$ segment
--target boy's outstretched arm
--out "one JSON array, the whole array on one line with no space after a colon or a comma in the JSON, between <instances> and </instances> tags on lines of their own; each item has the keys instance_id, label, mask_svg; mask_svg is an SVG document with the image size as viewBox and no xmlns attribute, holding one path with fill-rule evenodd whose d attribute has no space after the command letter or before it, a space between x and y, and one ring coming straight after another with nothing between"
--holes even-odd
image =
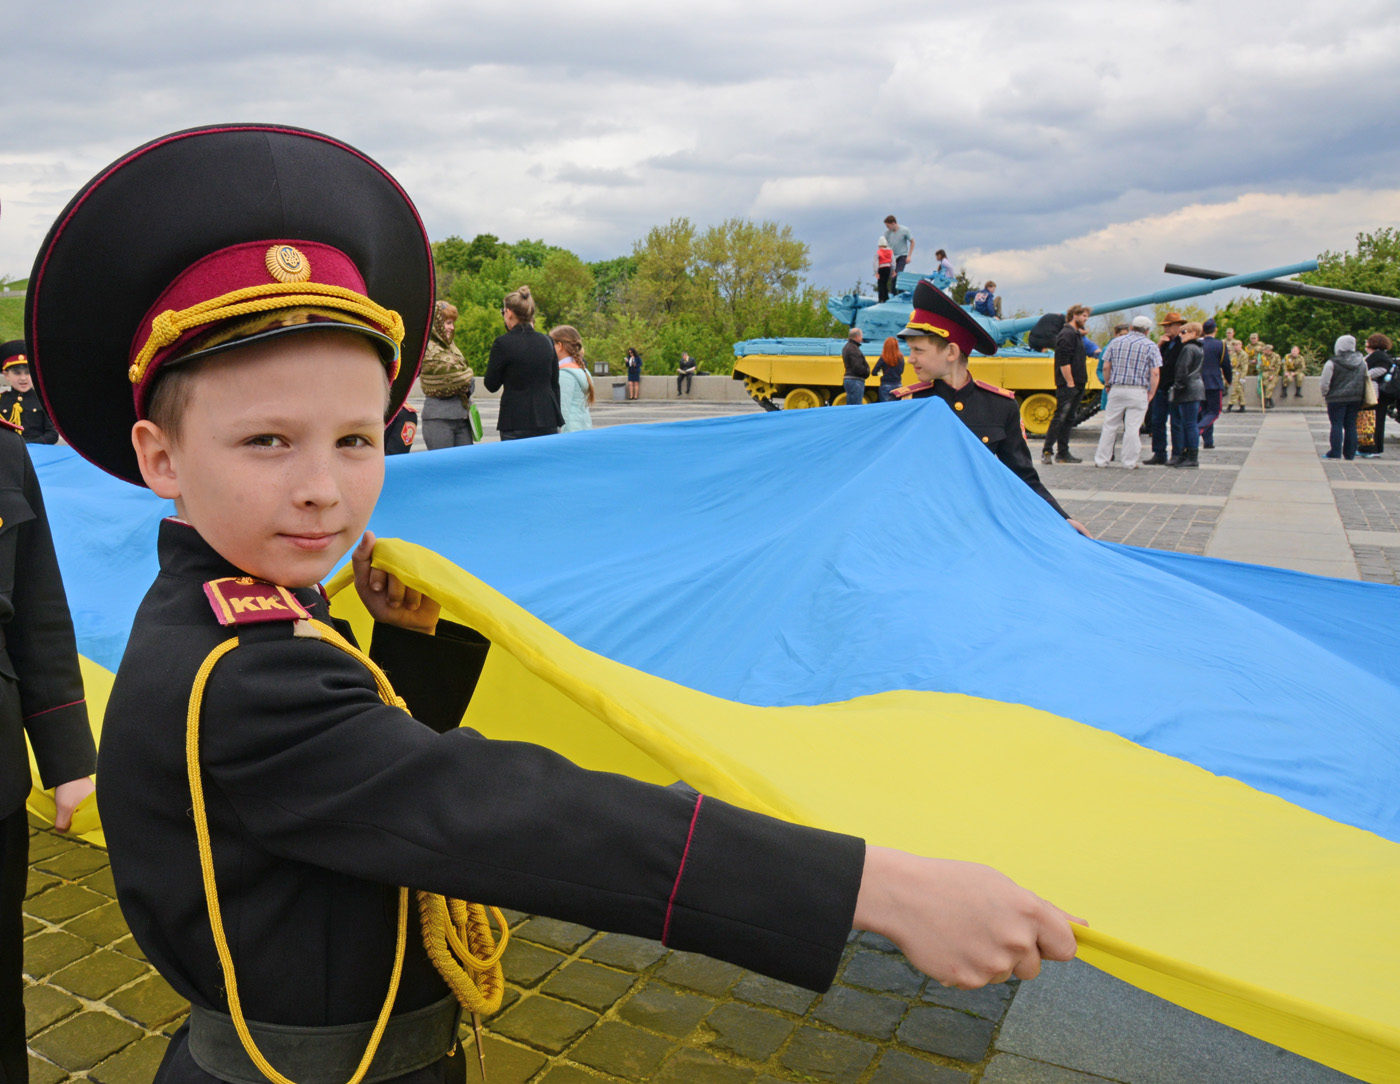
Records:
<instances>
[{"instance_id":1,"label":"boy's outstretched arm","mask_svg":"<svg viewBox=\"0 0 1400 1084\"><path fill-rule=\"evenodd\" d=\"M1029 980L1038 974L1042 959L1071 960L1077 948L1070 922L1083 923L988 866L975 863L920 857L892 849L868 846L853 925L882 934L900 946L912 964L944 985L967 989L1016 977Z\"/></svg>"}]
</instances>

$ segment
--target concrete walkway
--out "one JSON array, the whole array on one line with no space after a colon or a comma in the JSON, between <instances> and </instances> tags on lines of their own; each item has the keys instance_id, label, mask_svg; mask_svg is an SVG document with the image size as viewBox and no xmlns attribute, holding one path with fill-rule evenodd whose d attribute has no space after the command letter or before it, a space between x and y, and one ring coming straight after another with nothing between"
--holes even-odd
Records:
<instances>
[{"instance_id":1,"label":"concrete walkway","mask_svg":"<svg viewBox=\"0 0 1400 1084\"><path fill-rule=\"evenodd\" d=\"M1266 417L1223 508L1206 551L1208 556L1285 568L1320 575L1358 580L1359 575L1355 557L1305 416L1299 413L1270 413Z\"/></svg>"}]
</instances>

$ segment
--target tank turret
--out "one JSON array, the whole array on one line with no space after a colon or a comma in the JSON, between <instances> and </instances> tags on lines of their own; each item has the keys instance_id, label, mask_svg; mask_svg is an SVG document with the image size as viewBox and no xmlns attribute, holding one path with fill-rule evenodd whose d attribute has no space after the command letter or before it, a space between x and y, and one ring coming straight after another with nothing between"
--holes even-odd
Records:
<instances>
[{"instance_id":1,"label":"tank turret","mask_svg":"<svg viewBox=\"0 0 1400 1084\"><path fill-rule=\"evenodd\" d=\"M751 396L767 409L779 409L774 399L782 398L787 409L845 403L840 356L844 339L789 338L748 340L735 344L734 379L743 379ZM1034 349L1023 338L1043 318L1039 316L1002 319L984 315L964 306L1000 346L995 356L972 355L969 366L976 378L1016 392L1024 425L1029 432L1043 435L1055 410L1053 358L1049 351ZM880 354L885 339L898 333L906 324L912 308L912 288L925 277L946 291L953 283L945 276L925 276L906 271L897 277L897 293L883 304L871 297L848 295L828 301L829 311L841 321L864 331L864 352L872 359ZM1091 314L1112 312L1187 299L1234 287L1247 286L1259 289L1259 283L1317 269L1317 261L1312 260L1268 270L1165 288L1149 293L1093 305ZM1076 421L1082 421L1097 411L1102 387L1092 374ZM877 382L873 376L867 383L866 401L874 401ZM905 383L913 382L912 373L906 368Z\"/></svg>"}]
</instances>

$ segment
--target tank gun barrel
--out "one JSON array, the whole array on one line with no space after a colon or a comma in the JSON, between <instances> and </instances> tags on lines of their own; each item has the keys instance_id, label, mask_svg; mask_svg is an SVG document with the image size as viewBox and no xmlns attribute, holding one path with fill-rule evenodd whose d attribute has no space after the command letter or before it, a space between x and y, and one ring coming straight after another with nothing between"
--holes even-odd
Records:
<instances>
[{"instance_id":1,"label":"tank gun barrel","mask_svg":"<svg viewBox=\"0 0 1400 1084\"><path fill-rule=\"evenodd\" d=\"M1242 286L1249 286L1258 282L1316 270L1318 266L1316 259L1282 267L1177 287L1168 287L1151 293L1093 305L1090 310L1093 315L1164 303L1208 294L1219 290ZM992 321L991 334L1000 342L1029 330L1038 322L1039 316L1010 320Z\"/></svg>"},{"instance_id":2,"label":"tank gun barrel","mask_svg":"<svg viewBox=\"0 0 1400 1084\"><path fill-rule=\"evenodd\" d=\"M1382 311L1400 311L1400 298L1318 286L1298 282L1269 280L1246 284L1252 288L1284 295L1304 297L1359 306ZM1216 281L1231 277L1230 273L1169 263L1165 265L1166 273Z\"/></svg>"}]
</instances>

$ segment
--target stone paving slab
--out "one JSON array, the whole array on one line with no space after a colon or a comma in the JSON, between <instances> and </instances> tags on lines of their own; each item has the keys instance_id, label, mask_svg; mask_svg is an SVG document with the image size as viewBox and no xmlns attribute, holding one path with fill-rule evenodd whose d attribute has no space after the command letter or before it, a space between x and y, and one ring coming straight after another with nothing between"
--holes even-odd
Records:
<instances>
[{"instance_id":1,"label":"stone paving slab","mask_svg":"<svg viewBox=\"0 0 1400 1084\"><path fill-rule=\"evenodd\" d=\"M1003 1023L997 1044L999 1050L1048 1065L1068 1068L1131 1084L1240 1084L1247 1081L1274 1084L1347 1084L1352 1078L1217 1024L1077 962L1070 964L1046 964L1055 974L1054 981L1024 983Z\"/></svg>"}]
</instances>

